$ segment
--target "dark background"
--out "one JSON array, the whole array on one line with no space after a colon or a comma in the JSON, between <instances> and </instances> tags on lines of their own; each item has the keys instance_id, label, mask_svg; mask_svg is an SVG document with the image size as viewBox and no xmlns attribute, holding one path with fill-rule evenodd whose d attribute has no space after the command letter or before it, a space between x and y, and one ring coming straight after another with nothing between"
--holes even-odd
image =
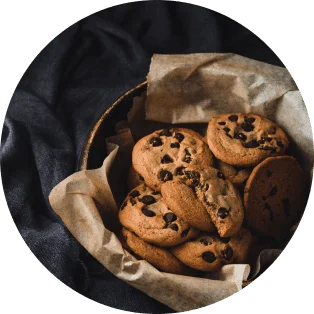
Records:
<instances>
[{"instance_id":1,"label":"dark background","mask_svg":"<svg viewBox=\"0 0 314 314\"><path fill-rule=\"evenodd\" d=\"M257 37L247 29L226 17L209 10L197 6L172 2L151 1L132 3L118 6L99 12L80 21L67 29L42 50L30 66L19 83L10 103L3 129L1 151L1 170L4 189L8 205L18 229L26 243L39 260L60 280L78 292L98 302L117 308L130 311L151 313L172 312L172 310L126 284L112 275L80 246L48 204L48 195L53 187L76 170L84 141L93 125L105 109L124 92L146 79L152 53L160 53L231 52L276 65L283 65L273 52Z\"/></svg>"}]
</instances>

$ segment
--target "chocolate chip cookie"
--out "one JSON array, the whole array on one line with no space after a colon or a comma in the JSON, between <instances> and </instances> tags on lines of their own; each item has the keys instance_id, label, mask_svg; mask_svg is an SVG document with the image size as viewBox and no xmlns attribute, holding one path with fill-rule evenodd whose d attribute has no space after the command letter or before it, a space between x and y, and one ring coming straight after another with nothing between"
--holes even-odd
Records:
<instances>
[{"instance_id":1,"label":"chocolate chip cookie","mask_svg":"<svg viewBox=\"0 0 314 314\"><path fill-rule=\"evenodd\" d=\"M178 180L172 180L165 183L161 185L161 193L164 200L167 205L176 215L180 217L186 222L192 226L204 231L210 232L214 232L216 229L204 205L198 199L196 195L194 190L189 186L182 182Z\"/></svg>"},{"instance_id":2,"label":"chocolate chip cookie","mask_svg":"<svg viewBox=\"0 0 314 314\"><path fill-rule=\"evenodd\" d=\"M120 223L125 227L133 232L145 241L151 243L161 246L171 246L179 244L198 235L198 230L197 230L186 223L180 218L175 215L167 206L159 193L155 192L144 184L142 184L130 192L120 208L119 215Z\"/></svg>"},{"instance_id":3,"label":"chocolate chip cookie","mask_svg":"<svg viewBox=\"0 0 314 314\"><path fill-rule=\"evenodd\" d=\"M216 158L230 165L246 167L254 166L268 157L280 155L284 155L289 144L287 136L279 126L273 122L263 117L253 114L234 113L232 114L223 114L212 118L209 122L207 132L207 140L209 146Z\"/></svg>"},{"instance_id":4,"label":"chocolate chip cookie","mask_svg":"<svg viewBox=\"0 0 314 314\"><path fill-rule=\"evenodd\" d=\"M128 191L130 191L140 185L144 183L144 181L143 177L136 172L133 167L132 165L129 169L127 181L127 185Z\"/></svg>"},{"instance_id":5,"label":"chocolate chip cookie","mask_svg":"<svg viewBox=\"0 0 314 314\"><path fill-rule=\"evenodd\" d=\"M171 253L177 257L182 262L192 268L203 271L218 271L223 265L230 264L236 261L238 262L242 262L246 260L251 243L252 236L248 230L241 229L238 235L232 238L222 238L215 234L202 233L196 239L189 241L170 249Z\"/></svg>"},{"instance_id":6,"label":"chocolate chip cookie","mask_svg":"<svg viewBox=\"0 0 314 314\"><path fill-rule=\"evenodd\" d=\"M253 237L250 231L244 228L241 228L239 232L237 234L230 238L229 242L227 242L228 238L223 239L224 242L229 244L231 248L232 248L234 253L233 255L234 259L233 258L233 263L236 263L243 264L248 262L248 257L250 249L251 248L254 241Z\"/></svg>"},{"instance_id":7,"label":"chocolate chip cookie","mask_svg":"<svg viewBox=\"0 0 314 314\"><path fill-rule=\"evenodd\" d=\"M224 175L235 187L241 191L242 191L249 176L251 172L251 168L238 168L223 162L224 161L217 160L217 167Z\"/></svg>"},{"instance_id":8,"label":"chocolate chip cookie","mask_svg":"<svg viewBox=\"0 0 314 314\"><path fill-rule=\"evenodd\" d=\"M171 273L185 275L190 275L194 272L186 266L175 257L171 253L164 249L148 243L144 241L137 236L132 232L122 227L122 236L124 241L124 247L132 254L145 260L161 271Z\"/></svg>"},{"instance_id":9,"label":"chocolate chip cookie","mask_svg":"<svg viewBox=\"0 0 314 314\"><path fill-rule=\"evenodd\" d=\"M146 184L154 190L160 190L160 185L165 182L173 179L175 169L183 166L192 165L198 165L198 167L203 168L213 164L213 156L206 143L200 135L194 131L182 128L171 128L157 131L139 140L134 147L132 155L132 161L135 171L139 173L144 179Z\"/></svg>"},{"instance_id":10,"label":"chocolate chip cookie","mask_svg":"<svg viewBox=\"0 0 314 314\"><path fill-rule=\"evenodd\" d=\"M251 227L260 234L272 236L276 238L289 229L300 217L305 207L304 183L304 176L299 164L295 158L290 156L282 156L278 157L269 157L254 168L246 184L244 192L244 200L246 219L250 227Z\"/></svg>"},{"instance_id":11,"label":"chocolate chip cookie","mask_svg":"<svg viewBox=\"0 0 314 314\"><path fill-rule=\"evenodd\" d=\"M197 197L201 202L210 216L211 220L217 229L218 233L223 237L228 237L237 233L242 225L244 214L242 201L239 193L229 180L218 170L212 167L204 168L200 170L198 167L188 166L186 167L178 167L174 172L176 180L180 180L193 189ZM188 209L193 210L195 203L191 203Z\"/></svg>"}]
</instances>

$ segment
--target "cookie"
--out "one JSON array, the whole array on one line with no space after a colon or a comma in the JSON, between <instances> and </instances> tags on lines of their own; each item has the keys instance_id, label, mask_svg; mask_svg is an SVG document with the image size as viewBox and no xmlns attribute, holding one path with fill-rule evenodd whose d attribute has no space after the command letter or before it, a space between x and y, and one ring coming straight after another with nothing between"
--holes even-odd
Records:
<instances>
[{"instance_id":1,"label":"cookie","mask_svg":"<svg viewBox=\"0 0 314 314\"><path fill-rule=\"evenodd\" d=\"M243 229L233 238L222 238L215 234L201 233L197 238L170 249L170 252L175 256L183 263L191 268L203 271L218 271L223 265L230 264L236 261L242 262L246 260L251 243L252 236L248 230Z\"/></svg>"},{"instance_id":2,"label":"cookie","mask_svg":"<svg viewBox=\"0 0 314 314\"><path fill-rule=\"evenodd\" d=\"M209 146L216 158L228 164L241 167L247 167L254 166L268 157L280 155L284 155L289 144L288 138L281 128L273 122L265 118L254 114L233 113L231 114L223 114L212 118L209 122L207 132L207 140Z\"/></svg>"},{"instance_id":3,"label":"cookie","mask_svg":"<svg viewBox=\"0 0 314 314\"><path fill-rule=\"evenodd\" d=\"M180 217L186 222L192 226L197 228L203 231L212 232L216 230L215 226L211 220L210 216L207 211L203 204L199 201L195 193L192 188L188 186L183 182L176 180L166 182L161 185L161 193L164 200L167 205L176 215Z\"/></svg>"},{"instance_id":4,"label":"cookie","mask_svg":"<svg viewBox=\"0 0 314 314\"><path fill-rule=\"evenodd\" d=\"M279 157L269 157L254 168L246 184L244 192L244 202L246 219L249 226L257 232L261 234L278 238L291 227L301 215L305 207L304 183L304 176L299 164L295 158L290 156L281 156Z\"/></svg>"},{"instance_id":5,"label":"cookie","mask_svg":"<svg viewBox=\"0 0 314 314\"><path fill-rule=\"evenodd\" d=\"M175 169L183 166L192 165L198 165L198 167L203 168L213 164L213 155L209 149L207 144L199 134L191 130L182 128L171 128L157 131L139 140L134 147L132 155L132 161L134 169L144 178L146 184L154 190L160 190L160 185L165 182L173 179Z\"/></svg>"},{"instance_id":6,"label":"cookie","mask_svg":"<svg viewBox=\"0 0 314 314\"><path fill-rule=\"evenodd\" d=\"M233 255L233 263L243 264L248 262L248 257L250 250L251 247L254 241L253 237L250 231L244 228L241 228L239 232L237 234L230 238L229 243L225 237L224 242L228 243L233 250L234 254Z\"/></svg>"},{"instance_id":7,"label":"cookie","mask_svg":"<svg viewBox=\"0 0 314 314\"><path fill-rule=\"evenodd\" d=\"M217 167L224 175L237 189L242 190L244 190L243 189L248 178L251 172L251 168L238 168L231 165L227 164L220 160L217 160Z\"/></svg>"},{"instance_id":8,"label":"cookie","mask_svg":"<svg viewBox=\"0 0 314 314\"><path fill-rule=\"evenodd\" d=\"M132 254L145 260L155 267L161 271L171 273L185 275L190 275L194 272L186 266L181 262L167 250L148 243L144 241L137 236L132 232L122 227L122 239L124 244L123 246Z\"/></svg>"},{"instance_id":9,"label":"cookie","mask_svg":"<svg viewBox=\"0 0 314 314\"><path fill-rule=\"evenodd\" d=\"M127 181L127 187L129 192L138 186L144 183L144 181L143 177L136 172L133 167L132 165L129 169Z\"/></svg>"},{"instance_id":10,"label":"cookie","mask_svg":"<svg viewBox=\"0 0 314 314\"><path fill-rule=\"evenodd\" d=\"M162 246L171 246L179 244L198 235L198 229L193 228L176 215L169 209L159 193L155 192L144 184L142 184L130 192L120 208L119 215L120 223L125 227L147 242Z\"/></svg>"},{"instance_id":11,"label":"cookie","mask_svg":"<svg viewBox=\"0 0 314 314\"><path fill-rule=\"evenodd\" d=\"M180 180L190 187L195 191L197 197L202 203L208 213L220 236L227 237L234 235L239 231L243 221L244 213L242 201L239 193L229 180L218 170L212 167L203 168L201 170L197 167L189 166L187 167L181 167L175 170L175 176L176 180ZM195 207L192 202L190 205L191 210Z\"/></svg>"}]
</instances>

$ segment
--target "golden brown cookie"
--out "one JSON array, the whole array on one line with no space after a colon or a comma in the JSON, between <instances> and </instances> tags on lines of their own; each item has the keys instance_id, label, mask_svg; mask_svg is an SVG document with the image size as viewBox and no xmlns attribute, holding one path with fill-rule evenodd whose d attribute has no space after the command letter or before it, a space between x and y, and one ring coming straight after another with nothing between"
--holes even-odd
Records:
<instances>
[{"instance_id":1,"label":"golden brown cookie","mask_svg":"<svg viewBox=\"0 0 314 314\"><path fill-rule=\"evenodd\" d=\"M161 271L171 273L185 275L190 275L194 272L190 269L169 252L167 250L148 243L144 241L137 236L132 232L122 227L122 236L125 243L126 249L137 256L141 257L148 262Z\"/></svg>"},{"instance_id":2,"label":"golden brown cookie","mask_svg":"<svg viewBox=\"0 0 314 314\"><path fill-rule=\"evenodd\" d=\"M239 232L235 235L231 237L229 242L227 242L233 250L234 254L233 255L234 259L233 260L234 263L243 264L248 262L248 259L249 251L253 243L253 237L250 231L244 228L241 228Z\"/></svg>"},{"instance_id":3,"label":"golden brown cookie","mask_svg":"<svg viewBox=\"0 0 314 314\"><path fill-rule=\"evenodd\" d=\"M134 147L132 155L132 161L134 169L144 178L146 184L154 190L160 190L160 185L165 182L173 179L175 169L179 167L190 165L196 165L201 168L206 167L213 164L213 155L209 149L207 144L198 133L189 129L179 128L171 128L157 131L139 140Z\"/></svg>"},{"instance_id":4,"label":"golden brown cookie","mask_svg":"<svg viewBox=\"0 0 314 314\"><path fill-rule=\"evenodd\" d=\"M182 218L186 222L192 226L201 230L209 232L214 232L216 229L204 205L198 199L195 193L192 188L188 186L183 182L176 180L166 182L161 185L161 193L164 200L167 205L177 216Z\"/></svg>"},{"instance_id":5,"label":"golden brown cookie","mask_svg":"<svg viewBox=\"0 0 314 314\"><path fill-rule=\"evenodd\" d=\"M234 235L239 231L243 221L244 213L242 201L239 193L229 180L218 170L212 167L203 168L203 169L193 166L176 168L175 175L176 180L180 180L193 189L198 199L202 203L221 237L228 237ZM189 209L193 210L195 204L191 202Z\"/></svg>"},{"instance_id":6,"label":"golden brown cookie","mask_svg":"<svg viewBox=\"0 0 314 314\"><path fill-rule=\"evenodd\" d=\"M242 190L244 190L243 189L248 178L251 172L251 168L241 168L235 167L224 162L220 160L217 160L217 167L224 175L237 189Z\"/></svg>"},{"instance_id":7,"label":"golden brown cookie","mask_svg":"<svg viewBox=\"0 0 314 314\"><path fill-rule=\"evenodd\" d=\"M216 158L228 164L241 167L247 167L254 166L268 157L279 155L284 155L289 144L287 136L279 126L273 122L255 114L234 113L230 114L223 114L212 118L209 122L207 132L207 140L209 146Z\"/></svg>"},{"instance_id":8,"label":"golden brown cookie","mask_svg":"<svg viewBox=\"0 0 314 314\"><path fill-rule=\"evenodd\" d=\"M288 231L302 214L305 207L304 176L299 164L295 158L290 156L283 156L279 157L269 157L254 168L246 184L244 194L244 200L246 219L250 227L259 233L275 237L279 237L284 232Z\"/></svg>"},{"instance_id":9,"label":"golden brown cookie","mask_svg":"<svg viewBox=\"0 0 314 314\"><path fill-rule=\"evenodd\" d=\"M181 262L192 268L203 271L218 271L223 265L230 264L234 262L242 263L242 262L246 261L249 249L252 242L252 238L251 233L247 230L241 229L238 234L231 238L222 238L215 234L201 233L196 239L188 241L182 244L172 248L170 250Z\"/></svg>"},{"instance_id":10,"label":"golden brown cookie","mask_svg":"<svg viewBox=\"0 0 314 314\"><path fill-rule=\"evenodd\" d=\"M144 184L142 184L130 192L121 207L119 213L119 220L122 225L133 232L145 241L151 243L161 246L171 246L179 244L198 235L198 230L197 230L186 223L180 218L175 215L167 206L159 193L155 192Z\"/></svg>"}]
</instances>

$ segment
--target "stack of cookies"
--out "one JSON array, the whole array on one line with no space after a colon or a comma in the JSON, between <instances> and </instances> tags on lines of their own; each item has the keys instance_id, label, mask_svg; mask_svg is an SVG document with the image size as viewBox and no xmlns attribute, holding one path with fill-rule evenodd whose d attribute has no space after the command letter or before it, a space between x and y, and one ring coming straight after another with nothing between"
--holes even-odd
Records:
<instances>
[{"instance_id":1,"label":"stack of cookies","mask_svg":"<svg viewBox=\"0 0 314 314\"><path fill-rule=\"evenodd\" d=\"M159 130L139 140L134 147L132 157L132 167L129 174L128 183L130 191L119 211L119 219L122 226L121 241L126 249L139 258L144 259L162 271L184 275L195 274L195 271L217 271L224 265L232 263L246 263L254 238L261 236L278 238L292 226L301 216L305 206L304 184L303 173L296 159L287 155L289 144L287 136L279 126L267 119L254 114L233 113L216 116L209 121L206 139L193 130L182 128L175 128Z\"/></svg>"}]
</instances>

